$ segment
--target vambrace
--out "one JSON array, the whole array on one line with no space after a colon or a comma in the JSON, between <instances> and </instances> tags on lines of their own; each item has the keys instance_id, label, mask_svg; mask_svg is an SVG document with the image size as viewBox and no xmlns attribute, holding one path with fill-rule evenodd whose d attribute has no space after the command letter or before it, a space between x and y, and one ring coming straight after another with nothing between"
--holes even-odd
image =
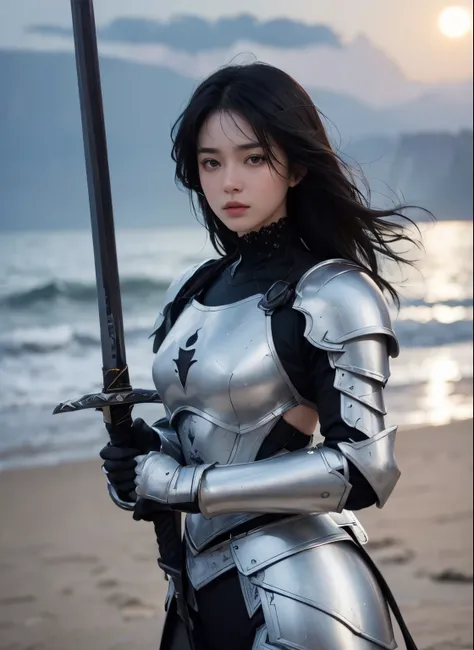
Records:
<instances>
[{"instance_id":1,"label":"vambrace","mask_svg":"<svg viewBox=\"0 0 474 650\"><path fill-rule=\"evenodd\" d=\"M204 472L198 488L198 500L199 510L205 518L209 519L217 515L228 513L298 513L342 512L352 486L348 481L349 471L348 463L343 453L320 444L312 448L287 453L251 463L215 466Z\"/></svg>"}]
</instances>

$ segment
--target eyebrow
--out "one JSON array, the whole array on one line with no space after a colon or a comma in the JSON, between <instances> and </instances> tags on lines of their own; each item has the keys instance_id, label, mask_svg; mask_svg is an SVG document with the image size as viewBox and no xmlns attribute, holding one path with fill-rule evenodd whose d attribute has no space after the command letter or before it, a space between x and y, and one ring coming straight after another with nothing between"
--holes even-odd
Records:
<instances>
[{"instance_id":1,"label":"eyebrow","mask_svg":"<svg viewBox=\"0 0 474 650\"><path fill-rule=\"evenodd\" d=\"M258 148L263 148L261 144L257 142L249 142L249 143L238 145L233 149L240 150L248 150ZM197 153L220 153L219 149L207 147L198 147Z\"/></svg>"}]
</instances>

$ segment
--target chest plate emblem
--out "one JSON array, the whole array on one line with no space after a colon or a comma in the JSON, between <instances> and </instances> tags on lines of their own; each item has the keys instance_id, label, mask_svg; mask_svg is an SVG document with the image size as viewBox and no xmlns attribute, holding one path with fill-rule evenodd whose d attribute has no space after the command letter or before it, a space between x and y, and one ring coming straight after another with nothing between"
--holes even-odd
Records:
<instances>
[{"instance_id":1,"label":"chest plate emblem","mask_svg":"<svg viewBox=\"0 0 474 650\"><path fill-rule=\"evenodd\" d=\"M189 371L192 365L198 362L194 357L196 350L191 347L195 345L198 339L198 335L199 329L194 334L189 337L186 342L184 347L179 347L178 357L173 360L176 366L175 371L178 375L181 385L184 390Z\"/></svg>"}]
</instances>

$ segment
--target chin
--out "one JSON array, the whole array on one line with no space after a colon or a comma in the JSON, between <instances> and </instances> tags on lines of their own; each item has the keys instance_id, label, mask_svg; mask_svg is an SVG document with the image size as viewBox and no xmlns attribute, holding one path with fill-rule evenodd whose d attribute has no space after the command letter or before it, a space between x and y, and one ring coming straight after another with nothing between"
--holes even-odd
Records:
<instances>
[{"instance_id":1,"label":"chin","mask_svg":"<svg viewBox=\"0 0 474 650\"><path fill-rule=\"evenodd\" d=\"M254 220L250 218L242 216L244 217L235 217L231 219L227 218L223 221L227 228L233 232L241 236L251 231L255 230L259 230L264 224L264 222Z\"/></svg>"}]
</instances>

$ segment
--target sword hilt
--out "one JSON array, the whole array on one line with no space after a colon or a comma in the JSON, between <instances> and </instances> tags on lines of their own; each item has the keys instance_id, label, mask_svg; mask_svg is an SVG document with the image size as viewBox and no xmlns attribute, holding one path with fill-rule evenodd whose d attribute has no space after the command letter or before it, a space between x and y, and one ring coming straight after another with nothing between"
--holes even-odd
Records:
<instances>
[{"instance_id":1,"label":"sword hilt","mask_svg":"<svg viewBox=\"0 0 474 650\"><path fill-rule=\"evenodd\" d=\"M146 389L129 389L131 390L87 394L76 400L69 400L61 403L54 408L53 414L65 413L88 409L95 409L103 412L104 423L109 424L108 430L111 441L114 446L133 446L133 440L129 437L133 421L131 414L134 405L141 403L161 403L161 399L156 390Z\"/></svg>"},{"instance_id":2,"label":"sword hilt","mask_svg":"<svg viewBox=\"0 0 474 650\"><path fill-rule=\"evenodd\" d=\"M57 405L53 410L53 414L70 412L87 409L92 409L101 410L107 407L120 407L142 403L163 403L157 391L150 389L131 389L111 392L92 393L84 395L78 399L65 401Z\"/></svg>"}]
</instances>

